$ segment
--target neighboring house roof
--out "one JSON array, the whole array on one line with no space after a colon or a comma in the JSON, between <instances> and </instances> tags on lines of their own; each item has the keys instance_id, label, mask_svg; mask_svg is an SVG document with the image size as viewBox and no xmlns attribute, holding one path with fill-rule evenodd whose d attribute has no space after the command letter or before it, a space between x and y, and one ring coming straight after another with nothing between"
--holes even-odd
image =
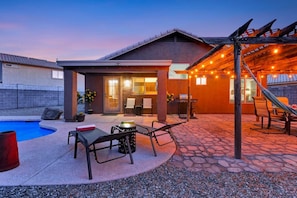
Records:
<instances>
[{"instance_id":1,"label":"neighboring house roof","mask_svg":"<svg viewBox=\"0 0 297 198\"><path fill-rule=\"evenodd\" d=\"M268 85L282 84L286 84L295 83L297 82L297 75L295 74L290 75L290 76L287 74L279 74L275 77L272 75L268 75L267 77L267 81Z\"/></svg>"},{"instance_id":2,"label":"neighboring house roof","mask_svg":"<svg viewBox=\"0 0 297 198\"><path fill-rule=\"evenodd\" d=\"M13 64L19 64L23 65L34 66L50 68L62 69L63 68L59 66L55 63L57 62L52 62L44 60L32 58L20 56L7 54L1 53L0 54L0 62L10 63Z\"/></svg>"},{"instance_id":3,"label":"neighboring house roof","mask_svg":"<svg viewBox=\"0 0 297 198\"><path fill-rule=\"evenodd\" d=\"M137 43L133 45L127 47L117 51L111 54L105 56L97 60L109 60L115 58L133 50L151 43L155 41L165 37L174 33L179 33L183 35L198 41L204 43L205 43L204 41L195 35L179 29L171 29L173 30L169 30L166 32L162 33L159 35L155 35L155 36Z\"/></svg>"}]
</instances>

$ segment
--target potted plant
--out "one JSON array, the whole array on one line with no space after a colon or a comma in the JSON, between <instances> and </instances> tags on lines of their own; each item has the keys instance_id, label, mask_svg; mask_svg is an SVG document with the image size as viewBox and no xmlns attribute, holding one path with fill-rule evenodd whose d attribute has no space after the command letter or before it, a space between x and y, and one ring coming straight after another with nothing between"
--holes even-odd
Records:
<instances>
[{"instance_id":1,"label":"potted plant","mask_svg":"<svg viewBox=\"0 0 297 198\"><path fill-rule=\"evenodd\" d=\"M78 113L76 116L76 120L79 122L83 122L85 118L85 114L82 112Z\"/></svg>"},{"instance_id":2,"label":"potted plant","mask_svg":"<svg viewBox=\"0 0 297 198\"><path fill-rule=\"evenodd\" d=\"M169 103L173 101L174 101L174 95L172 92L171 94L167 92L167 103Z\"/></svg>"},{"instance_id":3,"label":"potted plant","mask_svg":"<svg viewBox=\"0 0 297 198\"><path fill-rule=\"evenodd\" d=\"M84 96L85 102L89 103L88 104L88 109L87 111L89 114L93 113L93 110L91 106L92 104L92 102L94 102L96 95L96 91L91 91L90 89L86 89Z\"/></svg>"}]
</instances>

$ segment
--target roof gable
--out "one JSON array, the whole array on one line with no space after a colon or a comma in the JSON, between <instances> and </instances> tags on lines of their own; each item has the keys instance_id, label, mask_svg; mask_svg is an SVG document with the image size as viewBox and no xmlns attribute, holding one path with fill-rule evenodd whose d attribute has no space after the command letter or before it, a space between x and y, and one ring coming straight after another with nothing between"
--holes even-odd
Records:
<instances>
[{"instance_id":1,"label":"roof gable","mask_svg":"<svg viewBox=\"0 0 297 198\"><path fill-rule=\"evenodd\" d=\"M161 34L150 38L127 47L117 51L113 53L103 57L98 60L110 60L115 58L132 51L136 49L154 42L159 41L170 41L170 40L175 38L174 35L177 34L181 36L179 37L180 41L191 41L189 40L196 41L202 43L206 43L198 37L192 34L179 29L173 29Z\"/></svg>"},{"instance_id":2,"label":"roof gable","mask_svg":"<svg viewBox=\"0 0 297 198\"><path fill-rule=\"evenodd\" d=\"M15 64L19 64L31 66L36 66L50 68L52 68L63 69L57 65L56 62L51 62L44 60L32 58L20 56L7 54L1 53L0 54L0 62L10 63Z\"/></svg>"}]
</instances>

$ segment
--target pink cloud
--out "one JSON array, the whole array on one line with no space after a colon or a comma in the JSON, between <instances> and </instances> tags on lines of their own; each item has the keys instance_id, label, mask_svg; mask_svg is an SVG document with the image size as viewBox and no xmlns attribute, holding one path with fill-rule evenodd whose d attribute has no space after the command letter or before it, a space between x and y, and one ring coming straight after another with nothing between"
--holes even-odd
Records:
<instances>
[{"instance_id":1,"label":"pink cloud","mask_svg":"<svg viewBox=\"0 0 297 198\"><path fill-rule=\"evenodd\" d=\"M10 23L0 22L0 30L14 30L20 28L20 25L15 23Z\"/></svg>"}]
</instances>

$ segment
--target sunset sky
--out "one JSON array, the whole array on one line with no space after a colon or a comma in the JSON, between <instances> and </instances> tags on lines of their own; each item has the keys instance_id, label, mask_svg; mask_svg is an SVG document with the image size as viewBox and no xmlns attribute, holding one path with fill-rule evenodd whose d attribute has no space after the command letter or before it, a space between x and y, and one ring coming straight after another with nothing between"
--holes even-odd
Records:
<instances>
[{"instance_id":1,"label":"sunset sky","mask_svg":"<svg viewBox=\"0 0 297 198\"><path fill-rule=\"evenodd\" d=\"M296 11L297 5L297 0L251 0L247 1L235 0L115 0L9 0L0 2L0 53L5 53L53 61L60 60L96 59L164 32L177 28L201 37L227 36L250 19L254 19L249 28L258 28L277 18L272 28L283 28L297 21Z\"/></svg>"}]
</instances>

